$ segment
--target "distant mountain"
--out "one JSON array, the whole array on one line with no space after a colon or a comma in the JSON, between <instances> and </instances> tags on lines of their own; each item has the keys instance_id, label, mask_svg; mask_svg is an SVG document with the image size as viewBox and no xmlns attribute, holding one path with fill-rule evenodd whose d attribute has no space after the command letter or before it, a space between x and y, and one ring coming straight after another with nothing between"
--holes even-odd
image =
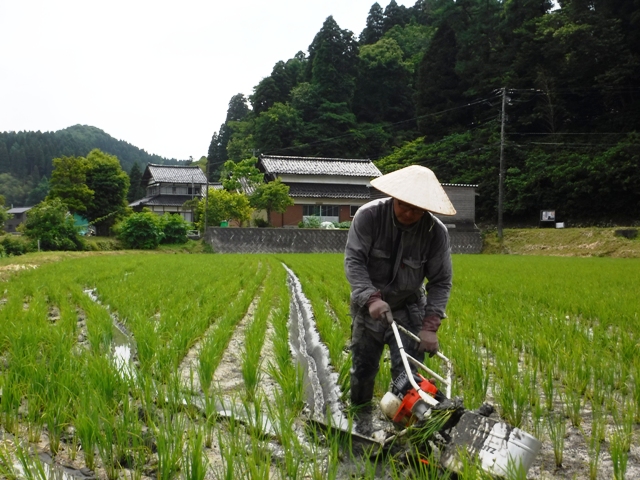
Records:
<instances>
[{"instance_id":1,"label":"distant mountain","mask_svg":"<svg viewBox=\"0 0 640 480\"><path fill-rule=\"evenodd\" d=\"M48 189L46 183L52 172L52 159L63 156L86 156L92 149L97 148L118 158L123 169L128 173L136 162L143 170L147 163L166 164L179 164L183 162L175 159L169 159L148 153L144 150L121 140L117 140L99 128L85 125L76 125L54 132L27 131L13 132L0 132L0 195L4 195L7 205L12 204L16 206L35 203L41 199L43 193Z\"/></svg>"}]
</instances>

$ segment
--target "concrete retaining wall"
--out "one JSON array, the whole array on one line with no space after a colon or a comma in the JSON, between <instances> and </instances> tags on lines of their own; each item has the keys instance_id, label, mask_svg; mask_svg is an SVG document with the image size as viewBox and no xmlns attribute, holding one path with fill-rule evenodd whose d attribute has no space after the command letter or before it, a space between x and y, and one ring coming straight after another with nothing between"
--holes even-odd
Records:
<instances>
[{"instance_id":1,"label":"concrete retaining wall","mask_svg":"<svg viewBox=\"0 0 640 480\"><path fill-rule=\"evenodd\" d=\"M205 241L218 253L344 253L348 230L295 229L273 228L225 228L213 227L208 229L205 235ZM482 239L479 231L457 231L450 229L450 236L453 253L480 253L482 246Z\"/></svg>"}]
</instances>

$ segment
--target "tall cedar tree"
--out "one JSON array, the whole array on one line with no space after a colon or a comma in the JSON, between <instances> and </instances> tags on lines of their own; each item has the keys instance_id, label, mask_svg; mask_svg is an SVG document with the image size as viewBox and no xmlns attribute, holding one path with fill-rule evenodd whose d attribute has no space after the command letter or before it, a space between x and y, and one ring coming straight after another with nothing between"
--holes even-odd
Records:
<instances>
[{"instance_id":1,"label":"tall cedar tree","mask_svg":"<svg viewBox=\"0 0 640 480\"><path fill-rule=\"evenodd\" d=\"M456 60L458 52L457 42L455 33L448 23L444 23L438 30L434 36L430 45L424 56L419 68L419 75L417 89L417 111L419 127L428 140L437 140L446 135L453 133L459 129L462 114L460 110L451 110L464 104L464 98L460 89L461 80L456 72Z\"/></svg>"},{"instance_id":2,"label":"tall cedar tree","mask_svg":"<svg viewBox=\"0 0 640 480\"><path fill-rule=\"evenodd\" d=\"M316 87L319 94L325 101L332 103L351 103L355 82L357 59L357 44L354 39L351 31L341 29L331 15L329 16L309 47L309 63L307 67L310 71L311 83Z\"/></svg>"},{"instance_id":3,"label":"tall cedar tree","mask_svg":"<svg viewBox=\"0 0 640 480\"><path fill-rule=\"evenodd\" d=\"M134 201L142 198L146 196L146 191L142 183L142 177L143 173L137 161L131 168L130 173L129 171L130 186L128 194L127 199L130 203Z\"/></svg>"},{"instance_id":4,"label":"tall cedar tree","mask_svg":"<svg viewBox=\"0 0 640 480\"><path fill-rule=\"evenodd\" d=\"M384 32L384 14L380 4L376 2L371 6L366 22L366 26L363 30L359 38L360 43L364 45L377 43L376 42L381 39Z\"/></svg>"},{"instance_id":5,"label":"tall cedar tree","mask_svg":"<svg viewBox=\"0 0 640 480\"><path fill-rule=\"evenodd\" d=\"M249 114L250 110L248 106L246 97L241 92L232 97L229 103L225 123L221 125L219 132L214 133L209 147L207 159L210 163L209 170L210 179L218 178L223 166L224 162L229 158L227 152L227 146L233 135L233 131L229 122L235 122L243 120Z\"/></svg>"}]
</instances>

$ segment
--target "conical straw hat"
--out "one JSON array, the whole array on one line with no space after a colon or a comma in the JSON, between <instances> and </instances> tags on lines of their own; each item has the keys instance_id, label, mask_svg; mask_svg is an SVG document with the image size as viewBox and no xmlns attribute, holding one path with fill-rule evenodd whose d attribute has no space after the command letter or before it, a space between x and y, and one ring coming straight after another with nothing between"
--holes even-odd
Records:
<instances>
[{"instance_id":1,"label":"conical straw hat","mask_svg":"<svg viewBox=\"0 0 640 480\"><path fill-rule=\"evenodd\" d=\"M371 180L371 185L380 191L390 196L419 208L443 215L455 215L456 211L433 171L425 167L417 165L412 165Z\"/></svg>"}]
</instances>

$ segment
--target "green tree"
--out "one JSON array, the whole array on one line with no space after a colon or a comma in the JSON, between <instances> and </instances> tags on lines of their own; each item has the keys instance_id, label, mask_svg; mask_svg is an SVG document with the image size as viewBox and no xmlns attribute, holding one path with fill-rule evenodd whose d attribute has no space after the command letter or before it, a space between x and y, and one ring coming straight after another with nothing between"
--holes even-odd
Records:
<instances>
[{"instance_id":1,"label":"green tree","mask_svg":"<svg viewBox=\"0 0 640 480\"><path fill-rule=\"evenodd\" d=\"M235 220L242 224L250 219L253 210L250 205L248 197L242 193L214 189L210 187L208 196L207 223L208 226L218 226L222 221ZM184 204L187 207L193 208L195 220L194 224L199 231L204 232L205 210L207 203L206 199L195 199Z\"/></svg>"},{"instance_id":2,"label":"green tree","mask_svg":"<svg viewBox=\"0 0 640 480\"><path fill-rule=\"evenodd\" d=\"M4 141L0 140L0 173L7 173L10 171L11 161L8 149Z\"/></svg>"},{"instance_id":3,"label":"green tree","mask_svg":"<svg viewBox=\"0 0 640 480\"><path fill-rule=\"evenodd\" d=\"M264 174L260 172L256 166L257 158L253 157L236 163L230 160L225 162L220 179L225 190L230 191L239 191L245 188L252 188L259 184L263 181Z\"/></svg>"},{"instance_id":4,"label":"green tree","mask_svg":"<svg viewBox=\"0 0 640 480\"><path fill-rule=\"evenodd\" d=\"M345 102L350 104L355 84L357 60L357 44L351 31L341 29L331 15L329 16L309 47L309 64L311 83L316 86L321 97L327 101L335 103Z\"/></svg>"},{"instance_id":5,"label":"green tree","mask_svg":"<svg viewBox=\"0 0 640 480\"><path fill-rule=\"evenodd\" d=\"M5 200L4 196L0 195L0 231L3 231L4 225L8 219L12 217L12 215L8 213L9 209L5 207Z\"/></svg>"},{"instance_id":6,"label":"green tree","mask_svg":"<svg viewBox=\"0 0 640 480\"><path fill-rule=\"evenodd\" d=\"M253 108L253 110L257 115L269 109L277 102L284 102L289 92L282 93L276 84L275 80L270 76L261 80L255 88L254 86L254 92L250 98Z\"/></svg>"},{"instance_id":7,"label":"green tree","mask_svg":"<svg viewBox=\"0 0 640 480\"><path fill-rule=\"evenodd\" d=\"M220 127L219 132L214 132L209 148L207 157L210 163L210 178L217 178L225 161L229 159L227 151L227 147L234 133L229 124L233 122L240 122L246 118L250 112L245 95L238 93L232 97L228 105L227 113L225 121Z\"/></svg>"},{"instance_id":8,"label":"green tree","mask_svg":"<svg viewBox=\"0 0 640 480\"><path fill-rule=\"evenodd\" d=\"M371 7L366 21L366 25L359 38L361 44L373 44L382 38L384 31L384 14L382 8L379 3L375 2Z\"/></svg>"},{"instance_id":9,"label":"green tree","mask_svg":"<svg viewBox=\"0 0 640 480\"><path fill-rule=\"evenodd\" d=\"M459 128L464 121L460 110L454 108L460 106L465 102L461 89L461 80L456 71L456 62L458 51L458 46L455 33L449 24L445 23L437 31L420 65L418 82L417 103L418 124L422 132L431 140L437 140Z\"/></svg>"},{"instance_id":10,"label":"green tree","mask_svg":"<svg viewBox=\"0 0 640 480\"><path fill-rule=\"evenodd\" d=\"M141 212L135 213L127 217L118 224L116 229L118 238L127 248L136 249L156 249L163 237L162 228L160 224L160 217L156 214L146 209Z\"/></svg>"},{"instance_id":11,"label":"green tree","mask_svg":"<svg viewBox=\"0 0 640 480\"><path fill-rule=\"evenodd\" d=\"M255 143L253 137L253 118L241 121L229 121L226 126L231 133L229 142L227 144L227 159L235 162L239 162L248 158L254 156ZM224 163L220 170L221 174L224 167Z\"/></svg>"},{"instance_id":12,"label":"green tree","mask_svg":"<svg viewBox=\"0 0 640 480\"><path fill-rule=\"evenodd\" d=\"M365 45L361 47L359 55L359 70L357 86L354 96L354 112L359 120L374 123L383 121L396 122L405 121L415 116L413 104L413 91L410 87L411 71L411 65L403 60L403 52L394 39L385 37L373 45Z\"/></svg>"},{"instance_id":13,"label":"green tree","mask_svg":"<svg viewBox=\"0 0 640 480\"><path fill-rule=\"evenodd\" d=\"M127 196L127 201L130 203L134 201L142 198L146 196L146 191L142 183L142 177L143 173L138 163L136 161L131 168L129 175L130 187Z\"/></svg>"},{"instance_id":14,"label":"green tree","mask_svg":"<svg viewBox=\"0 0 640 480\"><path fill-rule=\"evenodd\" d=\"M32 206L37 204L44 200L47 196L49 192L50 188L49 179L44 175L40 180L38 184L31 190L26 200L26 205Z\"/></svg>"},{"instance_id":15,"label":"green tree","mask_svg":"<svg viewBox=\"0 0 640 480\"><path fill-rule=\"evenodd\" d=\"M69 213L68 206L59 198L54 198L40 203L28 211L26 221L20 228L25 235L35 242L40 241L40 248L43 250L84 250L84 245L74 224L73 216Z\"/></svg>"},{"instance_id":16,"label":"green tree","mask_svg":"<svg viewBox=\"0 0 640 480\"><path fill-rule=\"evenodd\" d=\"M0 173L0 191L5 198L8 205L21 206L26 205L26 199L31 188L31 184L23 181L9 173Z\"/></svg>"},{"instance_id":17,"label":"green tree","mask_svg":"<svg viewBox=\"0 0 640 480\"><path fill-rule=\"evenodd\" d=\"M275 103L272 107L258 115L255 121L254 134L253 138L260 151L266 153L271 153L280 149L294 145L302 130L302 120L298 111L291 106L281 103Z\"/></svg>"},{"instance_id":18,"label":"green tree","mask_svg":"<svg viewBox=\"0 0 640 480\"><path fill-rule=\"evenodd\" d=\"M283 184L279 178L275 180L264 184L259 184L249 198L250 204L253 208L267 211L267 218L270 222L271 212L284 213L289 205L293 205L294 201L289 195L289 186Z\"/></svg>"},{"instance_id":19,"label":"green tree","mask_svg":"<svg viewBox=\"0 0 640 480\"><path fill-rule=\"evenodd\" d=\"M208 151L207 158L209 165L209 180L216 179L219 177L222 166L227 159L226 144L223 148L221 141L221 138L218 132L214 132Z\"/></svg>"},{"instance_id":20,"label":"green tree","mask_svg":"<svg viewBox=\"0 0 640 480\"><path fill-rule=\"evenodd\" d=\"M404 26L410 19L410 11L406 7L402 5L398 5L395 0L391 0L387 6L384 11L383 28L384 32L386 32L396 25Z\"/></svg>"},{"instance_id":21,"label":"green tree","mask_svg":"<svg viewBox=\"0 0 640 480\"><path fill-rule=\"evenodd\" d=\"M51 200L57 198L61 199L73 213L78 213L83 214L87 211L87 207L93 199L94 191L87 186L87 172L89 168L89 164L86 158L82 157L68 157L64 156L62 157L53 159L53 170L50 182L50 190L46 200Z\"/></svg>"},{"instance_id":22,"label":"green tree","mask_svg":"<svg viewBox=\"0 0 640 480\"><path fill-rule=\"evenodd\" d=\"M89 221L95 225L98 235L108 235L110 227L115 224L119 217L123 215L125 211L127 194L129 189L129 176L123 171L117 158L94 148L87 156L88 167L86 177L87 186L94 194L92 201L87 205L86 214Z\"/></svg>"}]
</instances>

